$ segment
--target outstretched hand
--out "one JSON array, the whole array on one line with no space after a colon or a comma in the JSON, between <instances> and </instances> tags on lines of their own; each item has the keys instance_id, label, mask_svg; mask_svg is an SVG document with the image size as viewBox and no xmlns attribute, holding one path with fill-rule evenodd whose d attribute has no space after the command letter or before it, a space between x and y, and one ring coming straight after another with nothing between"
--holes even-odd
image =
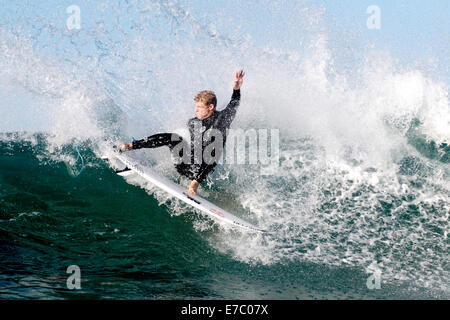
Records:
<instances>
[{"instance_id":1,"label":"outstretched hand","mask_svg":"<svg viewBox=\"0 0 450 320\"><path fill-rule=\"evenodd\" d=\"M118 145L119 150L123 152L129 150L133 149L132 148L132 143L126 144L125 144L122 143Z\"/></svg>"},{"instance_id":2,"label":"outstretched hand","mask_svg":"<svg viewBox=\"0 0 450 320\"><path fill-rule=\"evenodd\" d=\"M243 78L245 74L245 72L241 69L235 72L235 78L233 82L233 89L236 90L240 89L241 86L243 82Z\"/></svg>"}]
</instances>

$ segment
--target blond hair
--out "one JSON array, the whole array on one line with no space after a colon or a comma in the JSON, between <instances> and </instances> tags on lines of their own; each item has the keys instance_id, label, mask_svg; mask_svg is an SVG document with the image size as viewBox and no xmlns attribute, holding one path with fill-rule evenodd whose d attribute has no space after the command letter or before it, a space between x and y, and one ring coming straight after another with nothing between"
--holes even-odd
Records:
<instances>
[{"instance_id":1,"label":"blond hair","mask_svg":"<svg viewBox=\"0 0 450 320\"><path fill-rule=\"evenodd\" d=\"M215 93L212 91L205 90L200 92L194 97L194 101L203 103L206 106L210 106L208 105L213 104L215 109L217 103L217 99Z\"/></svg>"}]
</instances>

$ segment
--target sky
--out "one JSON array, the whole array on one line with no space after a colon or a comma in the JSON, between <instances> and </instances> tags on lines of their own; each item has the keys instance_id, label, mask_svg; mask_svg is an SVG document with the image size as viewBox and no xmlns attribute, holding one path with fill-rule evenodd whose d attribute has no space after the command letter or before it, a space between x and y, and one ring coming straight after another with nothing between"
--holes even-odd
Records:
<instances>
[{"instance_id":1,"label":"sky","mask_svg":"<svg viewBox=\"0 0 450 320\"><path fill-rule=\"evenodd\" d=\"M238 25L242 26L242 30L249 33L256 43L263 44L270 40L270 45L294 49L301 46L301 27L305 22L298 18L303 11L297 7L312 4L316 7L321 7L323 11L321 24L330 34L337 33L341 36L357 37L361 43L372 45L376 49L387 50L393 57L412 64L419 61L436 66L436 74L450 84L450 18L450 0L346 0L292 1L253 1L219 0L210 2L202 0L185 1L191 8L192 15L201 16L207 14L211 14L223 17L229 17ZM380 29L368 29L367 22L374 12L366 13L370 5L379 7ZM271 10L261 10L261 7L267 8L268 3L272 3Z\"/></svg>"},{"instance_id":2,"label":"sky","mask_svg":"<svg viewBox=\"0 0 450 320\"><path fill-rule=\"evenodd\" d=\"M437 59L440 66L444 69L441 75L449 74L450 38L450 1L444 0L431 0L427 1L417 0L385 0L381 1L353 0L336 1L329 0L324 1L328 14L338 20L342 24L360 30L362 37L376 44L378 48L388 49L392 55L406 61ZM372 5L380 7L381 25L380 29L368 29L366 23L368 15L365 10Z\"/></svg>"},{"instance_id":3,"label":"sky","mask_svg":"<svg viewBox=\"0 0 450 320\"><path fill-rule=\"evenodd\" d=\"M305 34L305 25L316 24L317 32L325 30L337 44L350 45L355 42L345 43L348 38L357 39L360 46L369 45L376 49L387 50L391 55L405 63L434 66L436 76L450 84L450 22L448 18L450 11L450 0L317 0L256 0L252 1L232 0L171 0L174 5L185 8L196 20L216 23L221 34L227 34L227 29L237 28L243 35L247 35L256 45L295 50L301 50ZM56 25L64 28L68 14L65 10L72 4L80 7L83 27L88 28L95 25L96 13L104 8L101 1L75 0L54 0L14 2L0 0L0 28L7 21L20 25L22 17L44 17ZM368 29L367 22L372 14L366 12L371 5L379 8L380 29ZM120 4L115 6L116 14L123 16L127 14L125 1L114 1ZM119 19L120 23L126 24L129 20ZM315 11L304 8L315 7ZM104 1L109 5L112 1ZM317 16L317 11L322 13Z\"/></svg>"}]
</instances>

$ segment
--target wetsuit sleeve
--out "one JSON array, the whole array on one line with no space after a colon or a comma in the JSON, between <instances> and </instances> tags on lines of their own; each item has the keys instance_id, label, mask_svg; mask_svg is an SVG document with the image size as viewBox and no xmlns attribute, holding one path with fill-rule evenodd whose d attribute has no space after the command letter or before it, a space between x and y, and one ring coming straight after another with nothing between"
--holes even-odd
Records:
<instances>
[{"instance_id":1,"label":"wetsuit sleeve","mask_svg":"<svg viewBox=\"0 0 450 320\"><path fill-rule=\"evenodd\" d=\"M154 148L164 146L169 146L169 148L173 148L177 144L182 141L182 137L174 133L159 133L140 140L136 140L132 142L132 149L150 148Z\"/></svg>"},{"instance_id":2,"label":"wetsuit sleeve","mask_svg":"<svg viewBox=\"0 0 450 320\"><path fill-rule=\"evenodd\" d=\"M146 139L136 140L132 142L132 148L133 150L137 149L146 148L148 144L148 138Z\"/></svg>"},{"instance_id":3,"label":"wetsuit sleeve","mask_svg":"<svg viewBox=\"0 0 450 320\"><path fill-rule=\"evenodd\" d=\"M140 140L135 140L132 142L133 146L133 150L138 149L146 148L148 143L148 139L142 139Z\"/></svg>"},{"instance_id":4,"label":"wetsuit sleeve","mask_svg":"<svg viewBox=\"0 0 450 320\"><path fill-rule=\"evenodd\" d=\"M240 103L240 99L241 95L240 93L240 89L236 90L233 90L233 94L232 95L231 100L225 109L220 112L222 118L220 122L220 126L223 128L229 128L236 115L237 109Z\"/></svg>"}]
</instances>

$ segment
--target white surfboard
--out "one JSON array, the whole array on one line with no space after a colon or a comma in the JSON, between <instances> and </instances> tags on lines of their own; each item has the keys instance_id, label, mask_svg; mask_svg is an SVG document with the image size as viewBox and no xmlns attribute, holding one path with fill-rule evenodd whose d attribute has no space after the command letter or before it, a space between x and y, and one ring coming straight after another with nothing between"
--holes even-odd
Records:
<instances>
[{"instance_id":1,"label":"white surfboard","mask_svg":"<svg viewBox=\"0 0 450 320\"><path fill-rule=\"evenodd\" d=\"M114 151L114 156L127 167L122 170L117 170L116 173L120 175L125 176L132 173L136 173L156 186L192 206L212 217L219 220L250 231L253 231L262 233L266 231L255 226L241 219L197 195L192 195L187 192L187 188L181 186L153 171L147 167L143 166L134 160L124 155Z\"/></svg>"}]
</instances>

